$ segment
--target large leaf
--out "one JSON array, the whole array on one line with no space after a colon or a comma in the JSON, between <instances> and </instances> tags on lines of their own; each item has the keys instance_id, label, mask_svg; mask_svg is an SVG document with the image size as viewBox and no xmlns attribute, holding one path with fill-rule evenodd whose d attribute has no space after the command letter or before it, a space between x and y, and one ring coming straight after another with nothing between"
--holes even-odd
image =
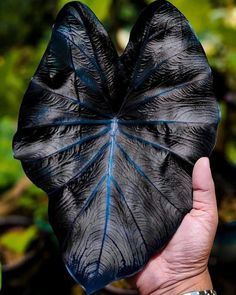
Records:
<instances>
[{"instance_id":1,"label":"large leaf","mask_svg":"<svg viewBox=\"0 0 236 295\"><path fill-rule=\"evenodd\" d=\"M218 108L212 92L212 81L211 72L201 45L183 15L171 4L162 0L153 3L141 14L131 33L129 42L122 56L118 56L104 28L89 8L78 2L67 4L58 15L49 45L24 97L20 112L18 130L14 138L14 153L16 158L21 160L26 173L33 182L49 194L49 215L50 221L60 242L66 266L73 277L91 293L114 280L128 276L140 270L155 252L159 251L170 239L180 224L183 218L192 208L191 174L193 166L198 158L209 155L214 145L218 119Z\"/></svg>"}]
</instances>

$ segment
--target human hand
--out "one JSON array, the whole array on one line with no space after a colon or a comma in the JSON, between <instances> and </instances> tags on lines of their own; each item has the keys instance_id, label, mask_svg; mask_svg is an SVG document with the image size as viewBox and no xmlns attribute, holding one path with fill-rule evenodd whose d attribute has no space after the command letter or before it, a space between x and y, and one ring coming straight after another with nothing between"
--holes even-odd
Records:
<instances>
[{"instance_id":1,"label":"human hand","mask_svg":"<svg viewBox=\"0 0 236 295\"><path fill-rule=\"evenodd\" d=\"M212 177L208 158L202 158L195 164L192 177L193 189L193 209L186 215L177 231L169 243L160 253L153 257L142 271L135 276L134 280L137 287L142 295L146 295L150 294L155 295L167 294L176 295L192 291L208 290L213 288L207 266L210 253L214 239L218 222L218 217L214 184Z\"/></svg>"}]
</instances>

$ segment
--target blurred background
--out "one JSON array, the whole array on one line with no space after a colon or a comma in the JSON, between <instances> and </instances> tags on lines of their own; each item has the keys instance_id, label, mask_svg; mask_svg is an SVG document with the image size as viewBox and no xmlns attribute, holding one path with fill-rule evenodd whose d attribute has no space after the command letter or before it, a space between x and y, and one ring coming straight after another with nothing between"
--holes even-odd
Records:
<instances>
[{"instance_id":1,"label":"blurred background","mask_svg":"<svg viewBox=\"0 0 236 295\"><path fill-rule=\"evenodd\" d=\"M40 0L5 0L0 2L0 259L1 263L0 272L0 279L2 287L1 294L38 295L56 293L63 295L70 295L83 294L83 290L76 286L65 270L58 252L58 246L47 219L47 196L26 178L19 162L13 159L12 152L12 138L16 130L18 112L23 96L31 77L34 73L45 50L50 37L50 32L57 13L62 6L69 1L61 0L52 0L48 1ZM215 92L220 105L222 115L216 148L211 157L211 163L217 191L220 222L209 265L215 288L220 294L229 295L236 295L236 151L236 0L170 0L188 18L202 43L213 69L214 76ZM92 9L103 23L110 34L119 52L122 52L128 41L129 33L141 10L152 1L138 0L81 0ZM126 288L123 294L136 294L125 281L116 283L110 290L103 290L96 294L122 294L120 288Z\"/></svg>"}]
</instances>

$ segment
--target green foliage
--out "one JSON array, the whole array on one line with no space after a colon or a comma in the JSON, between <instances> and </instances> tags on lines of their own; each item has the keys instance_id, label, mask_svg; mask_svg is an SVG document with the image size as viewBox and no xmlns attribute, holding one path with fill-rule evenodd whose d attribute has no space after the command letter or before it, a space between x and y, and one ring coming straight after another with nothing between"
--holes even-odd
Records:
<instances>
[{"instance_id":1,"label":"green foliage","mask_svg":"<svg viewBox=\"0 0 236 295\"><path fill-rule=\"evenodd\" d=\"M17 204L20 211L24 213L24 215L30 216L35 220L33 221L37 222L47 221L47 210L48 202L46 194L40 189L35 186L36 185L31 185L22 195L18 200Z\"/></svg>"},{"instance_id":2,"label":"green foliage","mask_svg":"<svg viewBox=\"0 0 236 295\"><path fill-rule=\"evenodd\" d=\"M22 75L24 75L24 70L22 67L21 59L24 59L25 52L20 50L11 50L7 55L0 57L0 76L2 88L1 86L0 91L0 107L1 113L5 112L9 114L16 114L16 111L19 105L18 101L20 96L21 98L23 94L23 89L25 88L25 84Z\"/></svg>"},{"instance_id":3,"label":"green foliage","mask_svg":"<svg viewBox=\"0 0 236 295\"><path fill-rule=\"evenodd\" d=\"M31 45L36 45L53 21L53 16L56 6L57 0L43 1L45 0L26 0L22 1L14 0L6 0L4 1L0 1L0 17L1 21L0 32L0 38L1 42L0 53L7 50L11 47L33 44Z\"/></svg>"},{"instance_id":4,"label":"green foliage","mask_svg":"<svg viewBox=\"0 0 236 295\"><path fill-rule=\"evenodd\" d=\"M7 117L3 117L0 121L0 156L1 154L0 163L0 189L3 189L4 187L8 187L13 184L21 177L22 177L23 173L21 166L19 162L13 158L12 149L12 138L16 128L15 122L11 119Z\"/></svg>"},{"instance_id":5,"label":"green foliage","mask_svg":"<svg viewBox=\"0 0 236 295\"><path fill-rule=\"evenodd\" d=\"M0 237L0 245L16 253L20 254L24 254L27 250L30 245L38 236L38 231L35 225L33 225L22 231L23 230L16 230L18 229L8 231L2 235Z\"/></svg>"},{"instance_id":6,"label":"green foliage","mask_svg":"<svg viewBox=\"0 0 236 295\"><path fill-rule=\"evenodd\" d=\"M81 2L85 4L96 13L97 17L101 20L102 20L106 19L109 14L110 8L112 1L113 0L104 0L100 1L96 0L82 0ZM68 0L59 0L58 5L58 9L61 9L66 3L71 2Z\"/></svg>"},{"instance_id":7,"label":"green foliage","mask_svg":"<svg viewBox=\"0 0 236 295\"><path fill-rule=\"evenodd\" d=\"M16 49L14 48L10 50L4 55L0 57L0 78L1 82L0 93L0 115L9 115L13 117L16 117L18 113L21 101L27 86L46 48L47 40L41 42L40 42L36 49L30 46ZM47 33L47 39L49 38Z\"/></svg>"},{"instance_id":8,"label":"green foliage","mask_svg":"<svg viewBox=\"0 0 236 295\"><path fill-rule=\"evenodd\" d=\"M236 145L235 141L231 141L227 143L226 150L228 160L234 164L235 166L236 164Z\"/></svg>"},{"instance_id":9,"label":"green foliage","mask_svg":"<svg viewBox=\"0 0 236 295\"><path fill-rule=\"evenodd\" d=\"M197 33L201 33L207 30L209 25L210 20L209 19L212 7L211 6L211 1L207 0L191 0L191 4L189 1L183 0L171 0L170 2L176 6L186 17L190 22L192 26Z\"/></svg>"},{"instance_id":10,"label":"green foliage","mask_svg":"<svg viewBox=\"0 0 236 295\"><path fill-rule=\"evenodd\" d=\"M119 11L118 15L119 21L122 25L122 28L120 29L125 28L129 30L129 31L131 30L133 25L137 19L138 15L139 15L139 11L132 1L128 2L125 0L119 2Z\"/></svg>"}]
</instances>

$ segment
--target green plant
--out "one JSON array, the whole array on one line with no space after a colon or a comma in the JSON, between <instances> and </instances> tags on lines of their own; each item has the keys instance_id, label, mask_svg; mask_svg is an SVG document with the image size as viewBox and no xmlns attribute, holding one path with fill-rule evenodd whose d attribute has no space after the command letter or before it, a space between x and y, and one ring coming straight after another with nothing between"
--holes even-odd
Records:
<instances>
[{"instance_id":1,"label":"green plant","mask_svg":"<svg viewBox=\"0 0 236 295\"><path fill-rule=\"evenodd\" d=\"M19 254L24 254L27 250L32 242L33 241L38 237L38 231L35 225L33 225L25 229L18 229L18 228L10 230L5 233L1 236L0 237L0 246L7 248L9 250Z\"/></svg>"},{"instance_id":2,"label":"green plant","mask_svg":"<svg viewBox=\"0 0 236 295\"><path fill-rule=\"evenodd\" d=\"M0 190L2 191L8 187L9 187L15 183L19 178L23 176L23 172L20 163L13 158L12 151L12 138L15 131L16 125L14 121L8 117L3 117L0 121L0 153L1 157L0 162Z\"/></svg>"},{"instance_id":3,"label":"green plant","mask_svg":"<svg viewBox=\"0 0 236 295\"><path fill-rule=\"evenodd\" d=\"M22 195L18 200L17 203L19 209L23 214L31 217L37 222L47 221L47 207L48 203L46 194L40 189L35 186L36 185L31 185Z\"/></svg>"},{"instance_id":4,"label":"green plant","mask_svg":"<svg viewBox=\"0 0 236 295\"><path fill-rule=\"evenodd\" d=\"M80 1L82 2L90 7L91 10L96 11L96 13L97 17L101 20L103 20L109 15L110 7L112 3L112 0L104 0L100 1L94 0L84 0ZM58 10L62 8L66 3L71 2L70 0L59 0L58 3Z\"/></svg>"}]
</instances>

